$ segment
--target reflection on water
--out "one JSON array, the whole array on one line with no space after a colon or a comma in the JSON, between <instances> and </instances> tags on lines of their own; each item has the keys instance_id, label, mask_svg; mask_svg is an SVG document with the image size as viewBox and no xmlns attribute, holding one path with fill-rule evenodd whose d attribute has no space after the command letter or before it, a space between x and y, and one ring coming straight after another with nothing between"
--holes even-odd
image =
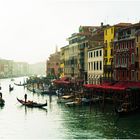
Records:
<instances>
[{"instance_id":1,"label":"reflection on water","mask_svg":"<svg viewBox=\"0 0 140 140\"><path fill-rule=\"evenodd\" d=\"M91 109L89 106L73 107L75 108L66 107L65 105L57 104L56 100L57 98L56 96L40 95L41 94L32 93L28 91L24 87L20 86L14 86L14 90L10 93L8 87L13 82L9 79L0 80L2 88L3 97L5 101L5 106L0 107L0 139L59 139L84 139L107 138L105 139L112 138L140 138L139 130L140 124L140 119L139 121L140 115L137 115L124 118L119 118L109 106L105 108L104 113L100 106L96 106L94 105ZM26 92L28 96L28 99L44 103L47 99L48 103L48 106L44 108L29 108L22 105L17 101L16 97L23 99ZM23 80L20 78L16 78L14 82L18 83Z\"/></svg>"}]
</instances>

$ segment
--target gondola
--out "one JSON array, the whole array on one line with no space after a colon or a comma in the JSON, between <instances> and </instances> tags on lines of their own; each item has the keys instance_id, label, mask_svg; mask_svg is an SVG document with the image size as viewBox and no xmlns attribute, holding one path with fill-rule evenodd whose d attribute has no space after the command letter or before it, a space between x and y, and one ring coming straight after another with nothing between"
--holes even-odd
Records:
<instances>
[{"instance_id":1,"label":"gondola","mask_svg":"<svg viewBox=\"0 0 140 140\"><path fill-rule=\"evenodd\" d=\"M17 86L24 86L28 84L25 83L21 84L13 83Z\"/></svg>"},{"instance_id":2,"label":"gondola","mask_svg":"<svg viewBox=\"0 0 140 140\"><path fill-rule=\"evenodd\" d=\"M42 107L47 106L47 102L43 104L41 103L37 103L32 101L28 101L26 102L23 100L17 98L18 101L23 105L30 107Z\"/></svg>"},{"instance_id":3,"label":"gondola","mask_svg":"<svg viewBox=\"0 0 140 140\"><path fill-rule=\"evenodd\" d=\"M122 107L116 108L115 107L115 112L121 117L133 114L138 113L140 110L140 108L137 106L132 108L129 103L124 103L120 106Z\"/></svg>"}]
</instances>

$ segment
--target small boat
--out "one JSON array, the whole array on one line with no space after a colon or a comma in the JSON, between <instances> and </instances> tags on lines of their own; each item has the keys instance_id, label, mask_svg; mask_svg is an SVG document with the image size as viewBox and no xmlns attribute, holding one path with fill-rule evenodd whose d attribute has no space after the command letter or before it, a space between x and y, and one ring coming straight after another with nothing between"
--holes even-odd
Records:
<instances>
[{"instance_id":1,"label":"small boat","mask_svg":"<svg viewBox=\"0 0 140 140\"><path fill-rule=\"evenodd\" d=\"M0 106L3 106L5 103L4 99L1 98L0 101Z\"/></svg>"},{"instance_id":2,"label":"small boat","mask_svg":"<svg viewBox=\"0 0 140 140\"><path fill-rule=\"evenodd\" d=\"M125 116L136 113L140 111L140 108L138 106L134 107L133 106L132 108L130 103L123 103L119 108L115 108L115 112L120 116Z\"/></svg>"},{"instance_id":3,"label":"small boat","mask_svg":"<svg viewBox=\"0 0 140 140\"><path fill-rule=\"evenodd\" d=\"M21 84L13 83L18 86L24 86L28 84L26 83L22 83L24 84L19 83Z\"/></svg>"},{"instance_id":4,"label":"small boat","mask_svg":"<svg viewBox=\"0 0 140 140\"><path fill-rule=\"evenodd\" d=\"M76 98L74 101L65 103L65 105L69 107L80 106L82 102L81 103L81 98Z\"/></svg>"},{"instance_id":5,"label":"small boat","mask_svg":"<svg viewBox=\"0 0 140 140\"><path fill-rule=\"evenodd\" d=\"M74 100L74 96L72 95L66 95L58 97L57 102L58 103L63 103L72 102Z\"/></svg>"},{"instance_id":6,"label":"small boat","mask_svg":"<svg viewBox=\"0 0 140 140\"><path fill-rule=\"evenodd\" d=\"M42 103L38 103L31 101L27 100L29 101L26 102L23 100L17 98L18 101L23 105L30 107L42 107L47 106L47 102L43 104Z\"/></svg>"}]
</instances>

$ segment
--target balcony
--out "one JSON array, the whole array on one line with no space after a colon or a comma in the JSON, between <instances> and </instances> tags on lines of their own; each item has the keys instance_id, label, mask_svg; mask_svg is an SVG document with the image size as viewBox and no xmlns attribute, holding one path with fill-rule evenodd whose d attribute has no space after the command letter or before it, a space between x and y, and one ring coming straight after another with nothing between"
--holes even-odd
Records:
<instances>
[{"instance_id":1,"label":"balcony","mask_svg":"<svg viewBox=\"0 0 140 140\"><path fill-rule=\"evenodd\" d=\"M135 39L135 36L132 34L125 34L127 35L123 35L118 38L119 40L123 40L130 39L128 40Z\"/></svg>"},{"instance_id":2,"label":"balcony","mask_svg":"<svg viewBox=\"0 0 140 140\"><path fill-rule=\"evenodd\" d=\"M118 64L114 66L116 67L114 68L121 68L119 69L123 68L121 69L126 68L129 66L126 64Z\"/></svg>"},{"instance_id":3,"label":"balcony","mask_svg":"<svg viewBox=\"0 0 140 140\"><path fill-rule=\"evenodd\" d=\"M113 70L112 67L112 65L104 65L104 72L109 72Z\"/></svg>"},{"instance_id":4,"label":"balcony","mask_svg":"<svg viewBox=\"0 0 140 140\"><path fill-rule=\"evenodd\" d=\"M127 64L121 64L120 67L123 68L127 68Z\"/></svg>"}]
</instances>

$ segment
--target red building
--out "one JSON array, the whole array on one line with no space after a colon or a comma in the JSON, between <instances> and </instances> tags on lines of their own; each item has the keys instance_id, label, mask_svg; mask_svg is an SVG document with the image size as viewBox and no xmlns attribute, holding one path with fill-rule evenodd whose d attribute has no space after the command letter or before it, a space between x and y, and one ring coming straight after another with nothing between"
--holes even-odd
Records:
<instances>
[{"instance_id":1,"label":"red building","mask_svg":"<svg viewBox=\"0 0 140 140\"><path fill-rule=\"evenodd\" d=\"M140 30L140 23L136 23L138 24L133 24L127 27L123 28L119 30L118 31L115 36L114 43L114 79L117 81L136 81L140 80L139 75L139 56L140 46L136 44L139 44L140 40L138 40L138 33Z\"/></svg>"},{"instance_id":2,"label":"red building","mask_svg":"<svg viewBox=\"0 0 140 140\"><path fill-rule=\"evenodd\" d=\"M57 48L56 51L53 55L52 53L46 63L46 76L52 76L54 78L58 78L59 77L60 69L60 52L57 51Z\"/></svg>"}]
</instances>

